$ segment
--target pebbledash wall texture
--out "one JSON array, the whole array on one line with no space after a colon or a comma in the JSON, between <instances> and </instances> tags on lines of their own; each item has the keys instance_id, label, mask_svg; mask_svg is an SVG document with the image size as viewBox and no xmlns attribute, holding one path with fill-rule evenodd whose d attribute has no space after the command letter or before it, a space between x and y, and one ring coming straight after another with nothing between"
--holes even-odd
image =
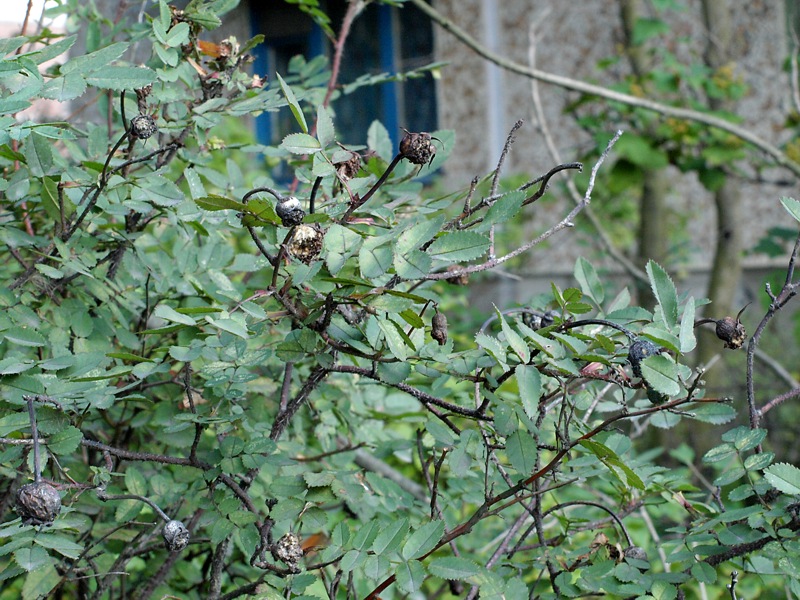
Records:
<instances>
[{"instance_id":1,"label":"pebbledash wall texture","mask_svg":"<svg viewBox=\"0 0 800 600\"><path fill-rule=\"evenodd\" d=\"M515 1L501 0L435 0L435 8L490 48L514 61L529 65L534 42L536 68L609 87L628 74L628 61L622 60L610 70L600 71L596 65L601 59L619 54L624 46L619 1L564 2L560 0ZM445 30L435 29L437 57L446 62L438 89L441 127L457 130L457 149L451 162L462 168L448 170L448 184L462 184L492 168L508 130L517 119L526 119L507 163L507 171L537 175L554 164L535 125L531 79L490 67ZM734 58L734 73L748 85L747 95L738 102L737 113L744 119L741 124L777 146L789 140L794 135L783 126L792 109L789 75L784 69L789 50L789 31L784 3L774 0L733 0L735 37L738 53ZM670 180L675 183L669 194L671 209L685 216L693 249L686 274L702 290L704 275L711 263L716 227L712 196L694 177L670 168ZM787 224L787 216L778 199L783 195L796 195L798 188L762 183L749 183L742 178L743 215L748 219L744 234L745 248L752 248L770 227ZM563 161L575 160L592 143L588 136L564 110L579 95L547 84L538 84L545 117ZM587 250L585 245L576 243L576 230L560 233L545 249L534 249L521 274L531 278L568 274L578 254ZM685 11L671 13L670 49L685 61L701 57L707 37L699 1L688 0ZM533 207L524 219L531 235L539 232L561 218L571 205L565 200ZM750 272L770 266L762 254L746 257L745 266ZM507 280L507 296L523 297L531 285ZM787 179L786 174L772 169L761 174L767 180ZM742 160L742 172L753 176L754 168ZM609 132L625 124L608 122ZM754 290L746 289L742 293L748 297Z\"/></svg>"}]
</instances>

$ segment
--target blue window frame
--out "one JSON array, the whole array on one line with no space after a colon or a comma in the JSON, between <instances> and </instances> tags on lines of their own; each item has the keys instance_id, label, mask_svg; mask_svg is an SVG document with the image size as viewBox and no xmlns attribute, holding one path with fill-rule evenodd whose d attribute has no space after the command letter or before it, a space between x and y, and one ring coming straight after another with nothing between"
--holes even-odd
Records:
<instances>
[{"instance_id":1,"label":"blue window frame","mask_svg":"<svg viewBox=\"0 0 800 600\"><path fill-rule=\"evenodd\" d=\"M430 21L414 7L407 5L400 9L384 5L370 5L356 19L351 30L340 70L339 84L347 84L365 73L398 73L421 67L434 61L433 34ZM385 125L394 143L398 142L404 128L415 131L434 131L438 122L435 83L430 73L424 77L363 87L338 98L333 104L337 117L337 130L342 133L343 142L354 144L365 143L367 129L373 120L378 119ZM285 74L291 57L301 53L308 59L323 54L331 55L330 44L320 28L294 6L281 2L258 3L254 1L250 3L252 34L265 34L265 43L256 51L256 73L265 74L273 82L275 73ZM287 111L260 115L255 122L259 140L264 143L276 143L283 135L297 130ZM330 16L334 29L339 28L347 6L346 0L329 0L324 7Z\"/></svg>"}]
</instances>

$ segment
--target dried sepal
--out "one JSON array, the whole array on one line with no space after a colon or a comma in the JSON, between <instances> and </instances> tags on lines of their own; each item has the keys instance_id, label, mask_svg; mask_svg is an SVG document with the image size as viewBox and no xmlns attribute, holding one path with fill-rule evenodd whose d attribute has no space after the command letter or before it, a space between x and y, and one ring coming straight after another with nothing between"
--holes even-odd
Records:
<instances>
[{"instance_id":1,"label":"dried sepal","mask_svg":"<svg viewBox=\"0 0 800 600\"><path fill-rule=\"evenodd\" d=\"M21 486L17 491L15 501L15 510L20 516L24 524L31 525L51 525L60 512L61 508L61 498L57 490L51 485L45 482L39 481Z\"/></svg>"},{"instance_id":2,"label":"dried sepal","mask_svg":"<svg viewBox=\"0 0 800 600\"><path fill-rule=\"evenodd\" d=\"M746 331L739 319L728 316L716 321L715 333L718 338L724 342L725 348L732 349L738 349L742 347L746 338Z\"/></svg>"},{"instance_id":3,"label":"dried sepal","mask_svg":"<svg viewBox=\"0 0 800 600\"><path fill-rule=\"evenodd\" d=\"M158 132L158 128L155 121L151 116L144 114L139 114L132 118L130 122L130 134L132 137L144 140L149 138Z\"/></svg>"},{"instance_id":4,"label":"dried sepal","mask_svg":"<svg viewBox=\"0 0 800 600\"><path fill-rule=\"evenodd\" d=\"M413 164L422 165L429 164L432 160L436 152L436 148L433 144L431 135L426 132L406 132L399 144L399 154Z\"/></svg>"},{"instance_id":5,"label":"dried sepal","mask_svg":"<svg viewBox=\"0 0 800 600\"><path fill-rule=\"evenodd\" d=\"M348 181L357 175L361 167L361 158L359 154L355 152L350 152L350 158L346 160L334 163L334 167L340 180L344 181Z\"/></svg>"}]
</instances>

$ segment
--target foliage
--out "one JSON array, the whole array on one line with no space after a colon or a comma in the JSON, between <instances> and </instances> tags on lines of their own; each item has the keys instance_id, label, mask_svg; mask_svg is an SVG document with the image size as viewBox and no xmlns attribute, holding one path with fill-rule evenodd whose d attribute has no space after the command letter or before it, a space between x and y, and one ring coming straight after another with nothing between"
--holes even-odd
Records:
<instances>
[{"instance_id":1,"label":"foliage","mask_svg":"<svg viewBox=\"0 0 800 600\"><path fill-rule=\"evenodd\" d=\"M1 226L6 286L0 293L0 434L2 599L48 597L317 598L448 597L472 585L482 598L575 597L597 592L612 597L672 598L705 585L720 590L733 567L743 575L739 590L752 596L772 585L771 576L798 594L797 511L800 471L763 450L767 430L736 425L701 460L684 444L670 450L671 469L658 449L639 447L639 433L648 426L671 428L682 418L727 425L737 414L727 399L705 398L701 376L683 363L695 346L695 307L703 302L678 292L668 273L652 261L646 269L657 305L653 313L631 304L627 289L612 295L588 259L575 263L575 287L557 288L537 305L495 313L478 331L448 331L446 316L464 278L495 267L568 227L588 203L602 158L592 168L583 203L535 239L513 248L494 247L495 234L542 197L551 178L578 165L566 164L514 189L497 189L498 176L479 199L469 189L431 198L418 179L438 169L455 143L453 132L409 132L395 152L381 123L371 125L365 162L349 147L324 101L326 80L260 81L245 72L251 45L203 40L233 3L192 1L181 13L161 2L149 23L114 27L86 5L80 14L94 34L92 50L42 72L44 61L63 55L76 38L45 34L38 49L26 51L26 36L3 41L0 153L4 210ZM12 115L37 99L113 98L108 123L18 122ZM277 146L226 145L225 120L278 108L292 115L297 129ZM36 525L14 497L31 480L59 491L62 507ZM288 190L248 166L258 152L289 165L296 180ZM132 40L153 47L146 66L131 66L123 58ZM703 467L713 480L698 490L691 475ZM70 0L60 10L78 11Z\"/></svg>"}]
</instances>

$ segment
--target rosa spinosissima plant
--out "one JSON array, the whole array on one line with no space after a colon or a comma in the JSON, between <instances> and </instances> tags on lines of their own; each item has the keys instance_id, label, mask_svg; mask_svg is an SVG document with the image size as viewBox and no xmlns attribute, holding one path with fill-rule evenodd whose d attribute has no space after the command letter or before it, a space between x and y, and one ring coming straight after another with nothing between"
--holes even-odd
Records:
<instances>
[{"instance_id":1,"label":"rosa spinosissima plant","mask_svg":"<svg viewBox=\"0 0 800 600\"><path fill-rule=\"evenodd\" d=\"M667 273L654 262L646 269L658 304L653 312L631 305L626 290L609 298L594 267L584 258L575 264L575 288L557 289L541 305L496 312L477 331L448 331L447 309L471 274L496 268L568 228L590 200L595 177L618 132L589 171L583 200L562 219L519 247L504 248L495 233L540 200L552 179L581 165L561 164L518 189L502 190L498 176L519 124L514 126L494 174L444 197L431 197L418 178L439 168L454 145L453 132L407 132L396 150L377 121L368 130L368 151L344 145L329 102L336 83L322 61L294 60L288 76L266 84L246 73L252 42L209 44L202 35L218 25L229 3L216 1L174 9L161 2L152 20L113 29L91 8L64 1L93 31L91 48L53 68L42 64L67 52L76 38L45 32L31 50L27 35L2 41L0 162L2 166L4 278L0 319L0 434L2 591L0 597L378 598L480 594L482 598L575 597L589 593L668 598L703 585L723 586L732 564L742 571L775 572L794 589L797 471L761 449L766 431L755 426L730 430L704 460L722 468L710 491L693 488L686 470L659 467L656 453L636 446L638 432L648 425L670 427L683 417L724 424L736 414L726 399L704 397L701 376L683 363L695 344L695 299L678 293ZM221 137L233 118L278 109L292 112L298 129L277 146L235 145ZM36 123L12 117L38 97L82 102L88 94L106 107L108 123ZM289 165L295 177L290 187L241 169L262 152ZM741 346L745 338L737 317L714 321L728 346ZM123 58L133 42L153 47L147 66L130 66ZM773 305L777 311L793 292L791 277ZM696 459L684 446L674 457L695 468Z\"/></svg>"}]
</instances>

